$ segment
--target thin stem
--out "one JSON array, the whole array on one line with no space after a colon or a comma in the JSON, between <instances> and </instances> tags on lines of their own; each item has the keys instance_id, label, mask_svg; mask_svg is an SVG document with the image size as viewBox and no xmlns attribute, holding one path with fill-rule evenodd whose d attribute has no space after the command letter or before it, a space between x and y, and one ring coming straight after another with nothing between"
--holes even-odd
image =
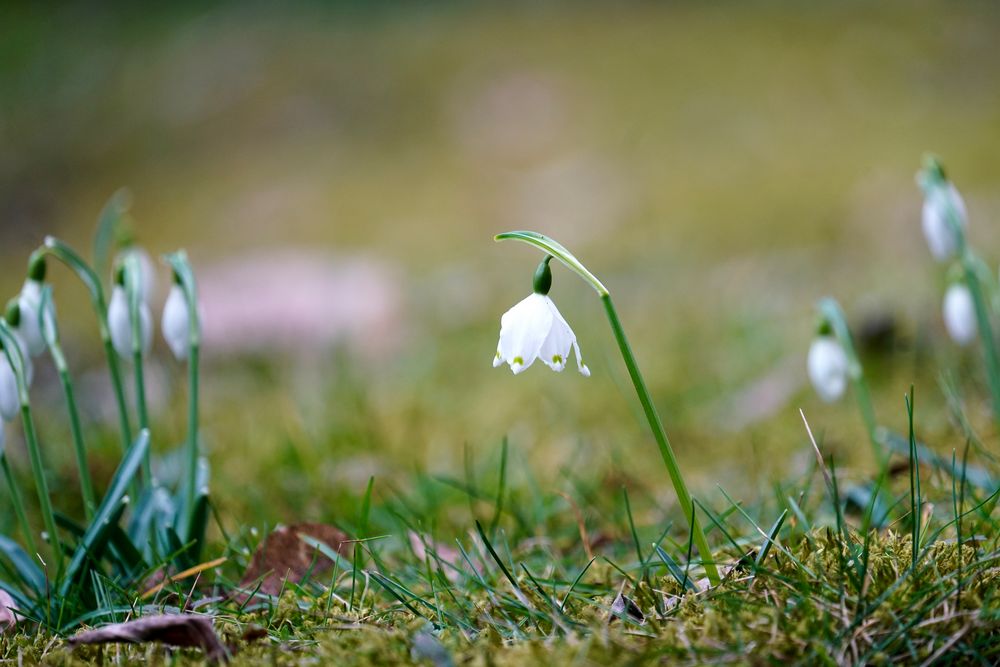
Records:
<instances>
[{"instance_id":1,"label":"thin stem","mask_svg":"<svg viewBox=\"0 0 1000 667\"><path fill-rule=\"evenodd\" d=\"M16 517L30 553L34 554L38 553L37 547L32 530L26 516L20 489L14 477L9 465L5 452L0 451L0 467L2 467L4 476Z\"/></svg>"},{"instance_id":2,"label":"thin stem","mask_svg":"<svg viewBox=\"0 0 1000 667\"><path fill-rule=\"evenodd\" d=\"M45 254L57 259L73 270L90 292L92 305L97 317L100 337L103 345L119 416L122 450L127 451L132 442L132 436L120 367L111 339L107 321L107 305L101 283L91 267L70 247L52 236L45 238L45 245L35 251L34 255Z\"/></svg>"},{"instance_id":3,"label":"thin stem","mask_svg":"<svg viewBox=\"0 0 1000 667\"><path fill-rule=\"evenodd\" d=\"M825 321L829 323L848 359L850 375L859 410L863 420L875 458L883 468L887 465L888 455L878 435L878 426L867 381L844 312L836 300L828 297L819 302L819 309Z\"/></svg>"},{"instance_id":4,"label":"thin stem","mask_svg":"<svg viewBox=\"0 0 1000 667\"><path fill-rule=\"evenodd\" d=\"M188 516L185 520L189 521L195 505L199 453L198 438L199 410L199 370L201 333L196 280L185 250L180 250L167 256L167 261L171 265L176 283L183 290L188 314L188 378L189 382L188 405L188 437L186 445L186 466L184 487L185 505ZM200 540L201 536L188 535L189 540L196 539Z\"/></svg>"},{"instance_id":5,"label":"thin stem","mask_svg":"<svg viewBox=\"0 0 1000 667\"><path fill-rule=\"evenodd\" d=\"M141 309L146 305L142 300L140 281L141 277L141 267L138 260L134 255L129 255L125 261L125 288L127 296L131 335L131 343L135 384L136 405L140 430L149 430L149 419L145 389L143 355L144 357ZM147 483L152 483L151 454L147 448L143 461L143 474Z\"/></svg>"},{"instance_id":6,"label":"thin stem","mask_svg":"<svg viewBox=\"0 0 1000 667\"><path fill-rule=\"evenodd\" d=\"M988 384L990 389L995 420L1000 421L1000 365L988 309L984 296L981 283L975 269L975 264L970 253L966 251L963 255L962 264L964 272L964 278L974 303L979 335L982 345Z\"/></svg>"},{"instance_id":7,"label":"thin stem","mask_svg":"<svg viewBox=\"0 0 1000 667\"><path fill-rule=\"evenodd\" d=\"M691 497L687 488L671 445L641 374L609 293L604 293L601 297L617 343L643 409L674 487L680 505L692 533L694 541L702 558L707 577L713 586L720 584L720 578L716 567L712 559L712 553L695 514Z\"/></svg>"},{"instance_id":8,"label":"thin stem","mask_svg":"<svg viewBox=\"0 0 1000 667\"><path fill-rule=\"evenodd\" d=\"M45 474L45 470L30 407L28 389L20 345L15 335L6 321L0 319L0 341L3 345L3 352L14 371L21 411L23 429L42 516L54 554L57 570L57 574L61 574L63 565L63 554Z\"/></svg>"},{"instance_id":9,"label":"thin stem","mask_svg":"<svg viewBox=\"0 0 1000 667\"><path fill-rule=\"evenodd\" d=\"M196 491L198 459L198 410L200 346L196 343L191 343L189 351L188 374L189 381L188 412L188 433L186 457L186 506L189 514L194 510ZM197 536L188 535L189 540Z\"/></svg>"},{"instance_id":10,"label":"thin stem","mask_svg":"<svg viewBox=\"0 0 1000 667\"><path fill-rule=\"evenodd\" d=\"M76 460L80 479L82 497L84 502L85 514L88 520L92 518L97 505L87 459L76 401L68 366L60 343L57 324L51 304L52 294L52 286L44 286L38 315L39 327L58 373L64 394L69 415Z\"/></svg>"},{"instance_id":11,"label":"thin stem","mask_svg":"<svg viewBox=\"0 0 1000 667\"><path fill-rule=\"evenodd\" d=\"M74 444L75 456L80 477L81 493L84 503L85 514L88 520L92 518L97 505L93 484L88 465L85 445L78 411L71 379L63 352L57 341L49 341L49 348L60 379L65 398L70 421L72 439Z\"/></svg>"}]
</instances>

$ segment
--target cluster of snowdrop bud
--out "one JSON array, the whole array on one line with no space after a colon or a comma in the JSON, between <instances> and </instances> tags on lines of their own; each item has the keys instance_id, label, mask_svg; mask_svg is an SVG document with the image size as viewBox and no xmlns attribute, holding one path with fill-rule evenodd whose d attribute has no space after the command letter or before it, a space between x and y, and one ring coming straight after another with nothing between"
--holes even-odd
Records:
<instances>
[{"instance_id":1,"label":"cluster of snowdrop bud","mask_svg":"<svg viewBox=\"0 0 1000 667\"><path fill-rule=\"evenodd\" d=\"M115 278L108 310L108 325L113 346L119 356L126 360L133 359L133 346L132 326L127 292L125 286L125 266L120 264L115 273ZM152 317L149 305L144 293L140 290L138 311L140 344L140 351L142 356L147 356L152 344Z\"/></svg>"},{"instance_id":2,"label":"cluster of snowdrop bud","mask_svg":"<svg viewBox=\"0 0 1000 667\"><path fill-rule=\"evenodd\" d=\"M184 361L188 358L190 339L190 316L186 292L178 275L173 271L173 282L165 304L161 321L161 332L171 352L177 360ZM132 335L132 325L129 307L128 292L125 286L125 264L120 264L116 270L114 284L108 308L108 325L112 344L119 356L126 360L133 360ZM146 356L151 348L153 336L153 319L145 287L154 283L153 275L140 261L132 264L139 267L138 286L138 309L141 355ZM138 249L133 252L146 254Z\"/></svg>"},{"instance_id":3,"label":"cluster of snowdrop bud","mask_svg":"<svg viewBox=\"0 0 1000 667\"><path fill-rule=\"evenodd\" d=\"M825 322L820 326L818 334L811 344L807 359L807 370L810 381L819 397L825 402L832 402L838 400L845 392L848 384L850 364L842 345L833 334L829 324Z\"/></svg>"},{"instance_id":4,"label":"cluster of snowdrop bud","mask_svg":"<svg viewBox=\"0 0 1000 667\"><path fill-rule=\"evenodd\" d=\"M579 371L585 376L590 377L590 370L583 362L575 334L548 295L552 282L552 276L549 264L552 256L547 256L540 264L534 275L533 293L511 308L502 316L498 346L493 362L495 368L506 362L514 374L519 374L531 366L538 359L555 371L560 372L565 368L571 351L575 353Z\"/></svg>"},{"instance_id":5,"label":"cluster of snowdrop bud","mask_svg":"<svg viewBox=\"0 0 1000 667\"><path fill-rule=\"evenodd\" d=\"M941 263L954 257L961 247L962 236L968 224L966 207L963 199L954 184L948 181L941 165L934 159L929 159L925 168L918 176L918 181L924 192L924 201L922 211L922 227L929 248L934 258Z\"/></svg>"}]
</instances>

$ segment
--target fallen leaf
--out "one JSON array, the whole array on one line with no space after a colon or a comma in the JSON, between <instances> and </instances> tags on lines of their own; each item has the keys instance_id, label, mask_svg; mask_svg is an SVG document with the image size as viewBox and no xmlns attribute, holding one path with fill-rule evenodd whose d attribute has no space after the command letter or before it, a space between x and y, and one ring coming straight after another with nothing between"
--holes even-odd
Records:
<instances>
[{"instance_id":1,"label":"fallen leaf","mask_svg":"<svg viewBox=\"0 0 1000 667\"><path fill-rule=\"evenodd\" d=\"M286 579L297 583L308 577L319 577L330 571L334 562L318 550L302 540L300 536L306 536L323 543L342 556L346 556L350 540L344 532L327 524L302 523L280 527L270 533L255 553L240 583L241 590L233 599L242 604L257 593L273 597L280 595Z\"/></svg>"},{"instance_id":2,"label":"fallen leaf","mask_svg":"<svg viewBox=\"0 0 1000 667\"><path fill-rule=\"evenodd\" d=\"M80 633L69 640L70 645L118 643L138 643L157 642L176 647L197 647L204 651L207 659L212 662L228 662L230 654L213 629L212 621L209 617L189 614L167 614L141 618L136 620L110 625Z\"/></svg>"},{"instance_id":3,"label":"fallen leaf","mask_svg":"<svg viewBox=\"0 0 1000 667\"><path fill-rule=\"evenodd\" d=\"M0 589L0 633L5 632L13 628L17 623L17 618L16 614L18 607L13 599L7 591Z\"/></svg>"},{"instance_id":4,"label":"fallen leaf","mask_svg":"<svg viewBox=\"0 0 1000 667\"><path fill-rule=\"evenodd\" d=\"M634 601L620 592L613 602L611 608L611 613L608 619L608 624L612 623L615 619L627 617L641 625L645 623L645 615Z\"/></svg>"}]
</instances>

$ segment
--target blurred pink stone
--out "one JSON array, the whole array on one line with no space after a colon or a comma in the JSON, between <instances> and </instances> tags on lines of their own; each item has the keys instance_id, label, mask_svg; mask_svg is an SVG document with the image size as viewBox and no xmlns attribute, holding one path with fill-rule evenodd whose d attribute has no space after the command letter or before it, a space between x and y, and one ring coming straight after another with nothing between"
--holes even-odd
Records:
<instances>
[{"instance_id":1,"label":"blurred pink stone","mask_svg":"<svg viewBox=\"0 0 1000 667\"><path fill-rule=\"evenodd\" d=\"M364 256L344 256L303 249L283 248L231 258L203 268L198 272L200 296L204 315L203 330L204 346L209 354L218 355L271 352L307 354L345 343L366 356L379 357L393 351L401 343L402 299L395 270L382 259Z\"/></svg>"}]
</instances>

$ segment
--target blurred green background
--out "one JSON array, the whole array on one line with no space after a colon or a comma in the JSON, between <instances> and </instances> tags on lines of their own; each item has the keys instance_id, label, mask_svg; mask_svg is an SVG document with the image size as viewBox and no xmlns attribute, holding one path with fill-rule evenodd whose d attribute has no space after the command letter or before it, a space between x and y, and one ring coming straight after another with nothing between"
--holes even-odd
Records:
<instances>
[{"instance_id":1,"label":"blurred green background","mask_svg":"<svg viewBox=\"0 0 1000 667\"><path fill-rule=\"evenodd\" d=\"M214 300L205 316L220 331L205 351L205 434L220 504L238 514L285 521L325 513L328 498L416 469L451 473L496 460L501 438L509 434L514 459L557 487L561 469L608 479L609 490L626 474L668 505L672 497L598 302L583 282L557 268L552 295L577 334L594 377L536 367L518 378L490 367L501 313L527 294L538 255L524 246L492 243L493 233L522 227L548 233L566 244L609 286L696 494L712 495L715 483L749 493L809 462L798 407L849 466L867 463L867 443L850 401L826 407L805 386L804 363L817 297L836 295L859 330L894 322L895 337L866 357L882 422L904 425L903 391L916 381L920 433L946 451L961 444L948 426L937 378L941 367L956 364L977 418L981 380L977 352L957 353L946 344L939 318L943 278L921 239L915 172L926 149L940 153L969 203L972 239L991 262L997 243L1000 125L999 8L987 2L791 3L556 3L437 3L311 4L33 5L0 9L0 287L12 295L20 285L28 252L49 232L87 250L98 212L118 187L130 188L132 227L152 255L186 246ZM61 318L75 370L92 387L88 418L99 419L104 378L84 290L53 269ZM161 452L183 437L183 374L158 342L153 377ZM51 455L73 477L57 387L42 367L37 391ZM95 469L110 471L114 442L96 447ZM274 287L232 287L241 269ZM333 321L319 336L308 310ZM263 343L241 341L247 329L264 331ZM227 324L231 305L252 317Z\"/></svg>"}]
</instances>

